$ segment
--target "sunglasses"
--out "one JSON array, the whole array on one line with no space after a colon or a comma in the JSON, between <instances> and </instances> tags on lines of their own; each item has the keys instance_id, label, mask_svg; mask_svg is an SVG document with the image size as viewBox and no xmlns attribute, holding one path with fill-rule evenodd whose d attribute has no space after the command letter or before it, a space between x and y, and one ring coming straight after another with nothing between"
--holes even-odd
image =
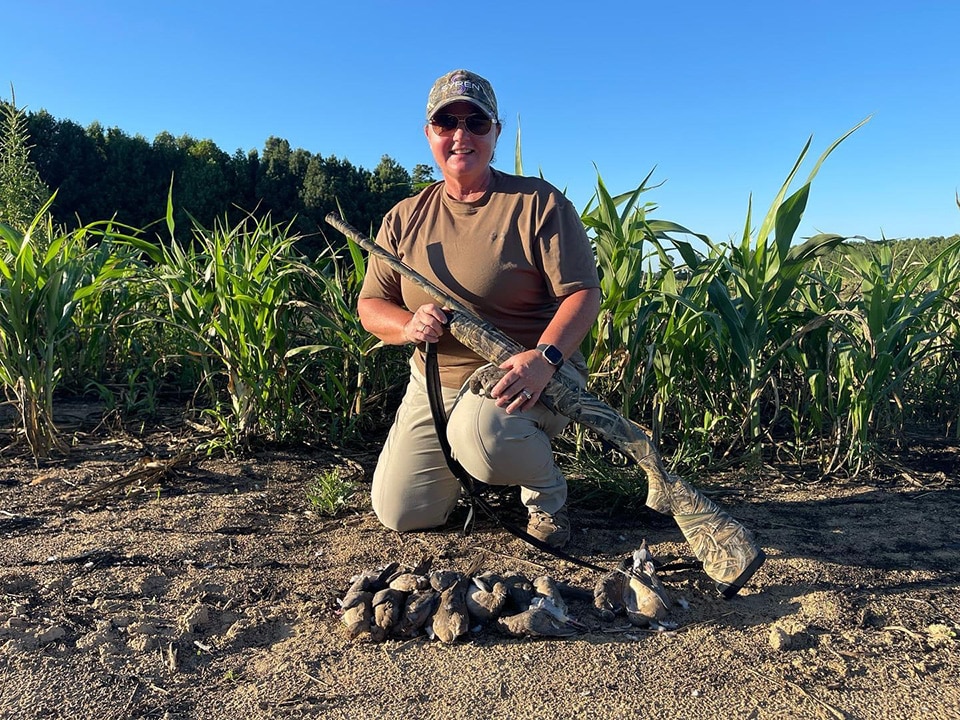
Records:
<instances>
[{"instance_id":1,"label":"sunglasses","mask_svg":"<svg viewBox=\"0 0 960 720\"><path fill-rule=\"evenodd\" d=\"M482 136L487 135L496 121L483 114L477 113L466 115L456 115L448 113L437 113L429 121L437 135L443 135L455 132L458 127L462 126L473 135Z\"/></svg>"}]
</instances>

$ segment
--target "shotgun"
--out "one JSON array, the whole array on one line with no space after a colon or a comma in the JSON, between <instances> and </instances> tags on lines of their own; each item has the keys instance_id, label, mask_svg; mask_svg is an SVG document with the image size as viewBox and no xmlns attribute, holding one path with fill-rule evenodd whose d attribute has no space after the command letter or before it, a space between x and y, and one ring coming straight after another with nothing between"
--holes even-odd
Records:
<instances>
[{"instance_id":1,"label":"shotgun","mask_svg":"<svg viewBox=\"0 0 960 720\"><path fill-rule=\"evenodd\" d=\"M661 457L648 436L637 424L629 420L598 398L557 373L544 390L541 399L555 411L594 431L644 470L648 483L647 507L673 517L705 572L715 583L721 595L728 599L737 594L765 560L765 555L749 530L684 480L667 472ZM514 355L527 349L478 316L474 312L338 217L334 212L326 216L326 222L354 242L431 295L443 308L449 319L449 330L455 338L486 361L498 366Z\"/></svg>"}]
</instances>

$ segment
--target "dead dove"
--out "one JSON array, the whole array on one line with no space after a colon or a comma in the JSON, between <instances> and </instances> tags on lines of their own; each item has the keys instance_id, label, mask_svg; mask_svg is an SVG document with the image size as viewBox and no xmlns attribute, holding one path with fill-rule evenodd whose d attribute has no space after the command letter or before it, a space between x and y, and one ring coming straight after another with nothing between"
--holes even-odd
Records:
<instances>
[{"instance_id":1,"label":"dead dove","mask_svg":"<svg viewBox=\"0 0 960 720\"><path fill-rule=\"evenodd\" d=\"M625 613L624 595L628 576L632 566L631 560L627 558L621 562L619 567L598 580L593 592L594 604L603 620L612 621L616 616Z\"/></svg>"},{"instance_id":2,"label":"dead dove","mask_svg":"<svg viewBox=\"0 0 960 720\"><path fill-rule=\"evenodd\" d=\"M530 604L530 608L536 608L547 611L559 622L574 630L586 630L584 626L569 615L568 607L559 590L558 584L551 578L544 576L534 581L534 586L538 589Z\"/></svg>"},{"instance_id":3,"label":"dead dove","mask_svg":"<svg viewBox=\"0 0 960 720\"><path fill-rule=\"evenodd\" d=\"M375 583L380 573L377 571L369 571L355 575L350 578L350 585L345 594L345 598L357 593L370 591L370 589Z\"/></svg>"},{"instance_id":4,"label":"dead dove","mask_svg":"<svg viewBox=\"0 0 960 720\"><path fill-rule=\"evenodd\" d=\"M376 641L382 641L391 631L399 619L405 605L405 594L399 590L388 587L376 593L372 598L373 624L371 628L371 637Z\"/></svg>"},{"instance_id":5,"label":"dead dove","mask_svg":"<svg viewBox=\"0 0 960 720\"><path fill-rule=\"evenodd\" d=\"M387 586L388 580L396 571L400 563L393 562L383 568L377 570L365 572L357 575L351 578L351 585L347 591L346 597L356 592L369 592L374 593L382 589Z\"/></svg>"},{"instance_id":6,"label":"dead dove","mask_svg":"<svg viewBox=\"0 0 960 720\"><path fill-rule=\"evenodd\" d=\"M466 602L470 618L478 623L485 623L499 617L507 603L508 593L506 586L499 577L493 574L484 574L486 575L472 577L466 592Z\"/></svg>"},{"instance_id":7,"label":"dead dove","mask_svg":"<svg viewBox=\"0 0 960 720\"><path fill-rule=\"evenodd\" d=\"M394 634L403 638L411 638L417 636L427 623L433 612L439 596L434 590L428 588L422 591L415 591L408 596L400 617L394 628Z\"/></svg>"},{"instance_id":8,"label":"dead dove","mask_svg":"<svg viewBox=\"0 0 960 720\"><path fill-rule=\"evenodd\" d=\"M428 626L428 634L436 637L445 643L451 643L469 630L469 615L466 603L466 594L467 588L471 581L466 575L459 574L458 579L441 592L439 601Z\"/></svg>"},{"instance_id":9,"label":"dead dove","mask_svg":"<svg viewBox=\"0 0 960 720\"><path fill-rule=\"evenodd\" d=\"M463 573L453 570L435 570L429 574L429 578L430 586L438 592L443 592L464 577Z\"/></svg>"},{"instance_id":10,"label":"dead dove","mask_svg":"<svg viewBox=\"0 0 960 720\"><path fill-rule=\"evenodd\" d=\"M430 587L430 581L428 577L424 575L411 572L403 572L390 580L388 587L405 593L410 593L416 591L424 590Z\"/></svg>"},{"instance_id":11,"label":"dead dove","mask_svg":"<svg viewBox=\"0 0 960 720\"><path fill-rule=\"evenodd\" d=\"M355 591L348 594L341 602L342 613L341 620L346 627L348 639L354 639L364 632L369 632L371 628L373 594L368 591L357 592Z\"/></svg>"},{"instance_id":12,"label":"dead dove","mask_svg":"<svg viewBox=\"0 0 960 720\"><path fill-rule=\"evenodd\" d=\"M394 571L383 580L387 586L407 593L424 589L429 586L428 574L433 560L432 556L424 556L412 570L409 566L401 566L397 563L393 563Z\"/></svg>"},{"instance_id":13,"label":"dead dove","mask_svg":"<svg viewBox=\"0 0 960 720\"><path fill-rule=\"evenodd\" d=\"M426 576L430 571L434 558L431 556L423 556L418 564L412 570L413 574Z\"/></svg>"},{"instance_id":14,"label":"dead dove","mask_svg":"<svg viewBox=\"0 0 960 720\"><path fill-rule=\"evenodd\" d=\"M670 601L666 591L656 575L653 559L644 539L640 548L633 553L633 566L627 578L624 590L624 600L627 616L631 623L638 626L645 626L662 619L667 615Z\"/></svg>"},{"instance_id":15,"label":"dead dove","mask_svg":"<svg viewBox=\"0 0 960 720\"><path fill-rule=\"evenodd\" d=\"M536 595L545 598L565 616L568 610L566 602L562 597L558 584L554 579L545 575L534 579L532 585Z\"/></svg>"},{"instance_id":16,"label":"dead dove","mask_svg":"<svg viewBox=\"0 0 960 720\"><path fill-rule=\"evenodd\" d=\"M532 605L522 612L517 614L500 617L497 621L497 626L508 634L519 637L569 637L578 633L576 628L564 621L559 619L554 613L537 603Z\"/></svg>"},{"instance_id":17,"label":"dead dove","mask_svg":"<svg viewBox=\"0 0 960 720\"><path fill-rule=\"evenodd\" d=\"M503 582L507 589L509 598L509 605L517 612L525 611L528 608L534 593L533 586L527 578L517 574L504 577Z\"/></svg>"}]
</instances>

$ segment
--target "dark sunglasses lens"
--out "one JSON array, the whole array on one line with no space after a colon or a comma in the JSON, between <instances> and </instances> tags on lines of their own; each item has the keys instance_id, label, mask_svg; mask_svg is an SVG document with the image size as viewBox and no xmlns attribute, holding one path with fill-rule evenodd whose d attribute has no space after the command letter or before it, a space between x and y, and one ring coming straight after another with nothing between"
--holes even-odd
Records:
<instances>
[{"instance_id":1,"label":"dark sunglasses lens","mask_svg":"<svg viewBox=\"0 0 960 720\"><path fill-rule=\"evenodd\" d=\"M433 125L441 131L448 132L456 129L459 123L458 117L448 114L436 114L431 120L431 124Z\"/></svg>"},{"instance_id":2,"label":"dark sunglasses lens","mask_svg":"<svg viewBox=\"0 0 960 720\"><path fill-rule=\"evenodd\" d=\"M490 132L492 125L492 121L483 115L475 114L468 116L465 120L465 124L468 131L475 135L482 136L487 134Z\"/></svg>"},{"instance_id":3,"label":"dark sunglasses lens","mask_svg":"<svg viewBox=\"0 0 960 720\"><path fill-rule=\"evenodd\" d=\"M467 130L474 135L483 136L490 132L492 125L492 120L481 114L473 114L462 119ZM434 126L438 133L448 133L456 130L460 123L460 117L451 114L442 113L434 115L429 122Z\"/></svg>"}]
</instances>

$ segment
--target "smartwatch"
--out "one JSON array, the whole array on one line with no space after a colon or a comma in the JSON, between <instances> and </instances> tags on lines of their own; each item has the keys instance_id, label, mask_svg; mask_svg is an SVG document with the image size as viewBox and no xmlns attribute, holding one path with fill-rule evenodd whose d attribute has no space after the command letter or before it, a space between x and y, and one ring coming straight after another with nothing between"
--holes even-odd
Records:
<instances>
[{"instance_id":1,"label":"smartwatch","mask_svg":"<svg viewBox=\"0 0 960 720\"><path fill-rule=\"evenodd\" d=\"M563 365L564 361L563 353L555 346L551 344L541 344L536 347L541 353L548 363L558 370Z\"/></svg>"}]
</instances>

